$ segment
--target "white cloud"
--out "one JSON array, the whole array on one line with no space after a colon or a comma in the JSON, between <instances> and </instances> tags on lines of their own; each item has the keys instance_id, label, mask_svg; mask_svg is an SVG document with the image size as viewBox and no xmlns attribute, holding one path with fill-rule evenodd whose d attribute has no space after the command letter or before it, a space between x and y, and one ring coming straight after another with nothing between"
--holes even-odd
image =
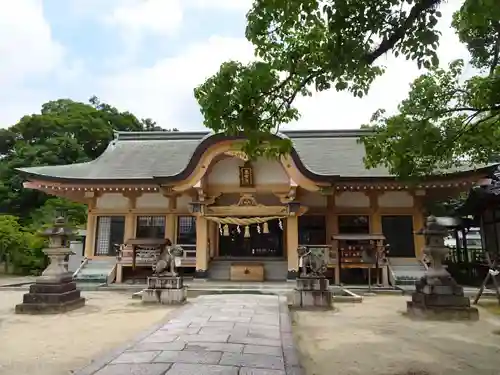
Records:
<instances>
[{"instance_id":1,"label":"white cloud","mask_svg":"<svg viewBox=\"0 0 500 375\"><path fill-rule=\"evenodd\" d=\"M46 76L51 73L62 70L64 58L64 50L62 46L53 40L50 27L44 18L41 1L33 0L19 0L11 2L0 2L0 100L2 107L0 114L0 127L9 126L25 114L36 110L47 96L45 90L29 88L26 82L32 79Z\"/></svg>"},{"instance_id":2,"label":"white cloud","mask_svg":"<svg viewBox=\"0 0 500 375\"><path fill-rule=\"evenodd\" d=\"M198 129L202 127L202 123L181 123L180 108L198 112L198 107L193 95L193 88L217 71L220 63L229 59L248 61L253 57L253 48L244 38L238 39L218 37L212 37L206 43L189 46L176 57L159 60L150 68L133 68L125 69L114 75L106 78L103 83L102 98L122 108L128 109L142 117L151 117L164 127L176 127L182 130ZM378 61L387 67L387 73L375 81L368 96L361 99L354 97L348 93L331 91L316 93L311 97L299 98L296 104L302 114L300 121L284 126L289 129L314 129L357 128L362 124L368 122L373 112L380 108L384 108L393 113L399 102L406 97L411 82L424 71L419 70L414 62L390 55ZM443 17L440 24L442 35L439 53L443 65L456 58L468 58L467 50L459 42L450 25L452 14L457 5L448 3L442 7ZM195 0L200 7L205 0Z\"/></svg>"},{"instance_id":3,"label":"white cloud","mask_svg":"<svg viewBox=\"0 0 500 375\"><path fill-rule=\"evenodd\" d=\"M138 0L133 2L129 1L123 3L111 10L111 13L105 16L104 20L111 25L117 27L121 30L123 37L129 41L138 42L143 38L149 35L158 35L167 36L176 33L182 25L183 17L183 10L180 0Z\"/></svg>"},{"instance_id":4,"label":"white cloud","mask_svg":"<svg viewBox=\"0 0 500 375\"><path fill-rule=\"evenodd\" d=\"M151 117L164 127L176 127L182 130L200 128L202 124L184 124L179 122L179 107L188 102L193 111L197 111L196 103L193 94L193 89L218 70L221 63L227 60L232 59L243 61L250 61L253 56L253 47L243 39L235 38L211 37L205 43L188 46L181 55L171 58L166 58L158 61L152 66L148 68L135 68L125 69L114 75L105 78L101 83L99 92L102 99L122 108L130 110L139 117Z\"/></svg>"},{"instance_id":5,"label":"white cloud","mask_svg":"<svg viewBox=\"0 0 500 375\"><path fill-rule=\"evenodd\" d=\"M370 90L369 95L361 99L354 97L345 91L340 93L333 91L316 93L311 97L303 97L298 99L296 104L302 115L298 122L292 123L284 126L285 129L324 129L347 128L357 128L363 124L368 123L373 113L380 108L386 109L390 113L395 113L400 102L406 98L411 84L425 70L419 70L415 62L408 61L401 57L396 58L391 54L377 62L387 67L386 73L375 81ZM444 67L453 60L461 58L468 60L469 56L467 49L459 41L451 25L452 15L460 4L449 2L440 7L443 17L440 21L439 28L442 33L438 55L440 59L440 64Z\"/></svg>"},{"instance_id":6,"label":"white cloud","mask_svg":"<svg viewBox=\"0 0 500 375\"><path fill-rule=\"evenodd\" d=\"M24 114L38 110L43 102L65 96L67 92L77 93L75 99L85 99L94 93L105 101L122 109L131 111L140 117L151 117L164 127L176 127L182 130L202 129L201 116L198 123L194 119L198 113L198 107L193 95L193 89L218 70L220 63L229 59L248 61L253 58L253 48L245 39L213 36L200 43L188 45L176 56L160 58L149 66L133 66L134 59L127 59L131 50L125 51L123 56L116 56L114 69L106 76L100 77L85 69L81 63L66 63L63 48L53 40L50 28L43 16L41 0L19 0L15 2L0 3L0 73L2 111L0 111L0 124L6 125L12 123ZM374 111L381 107L393 112L398 104L406 95L411 82L421 73L414 63L388 56L383 62L387 67L387 73L375 82L368 97L356 99L347 93L327 92L315 94L310 98L299 98L296 103L302 114L300 121L285 127L307 129L356 128L368 121ZM195 6L199 9L214 8L233 10L239 14L249 8L250 0L109 0L104 10L96 0L73 0L73 14L105 20L120 30L122 37L135 43L152 35L173 35L183 21L183 12ZM467 51L458 41L450 26L451 14L458 4L449 2L443 6L442 35L440 53L443 64L455 58L467 57ZM37 90L22 85L28 77L42 77L57 71L57 93L48 87Z\"/></svg>"},{"instance_id":7,"label":"white cloud","mask_svg":"<svg viewBox=\"0 0 500 375\"><path fill-rule=\"evenodd\" d=\"M245 11L250 9L252 5L253 0L187 0L187 6L204 9L214 9L237 10L243 10Z\"/></svg>"},{"instance_id":8,"label":"white cloud","mask_svg":"<svg viewBox=\"0 0 500 375\"><path fill-rule=\"evenodd\" d=\"M63 61L63 48L52 39L51 31L43 16L41 1L22 0L13 2L1 2L0 8L0 84L5 91L3 86L20 82L34 76L45 74L51 71Z\"/></svg>"}]
</instances>

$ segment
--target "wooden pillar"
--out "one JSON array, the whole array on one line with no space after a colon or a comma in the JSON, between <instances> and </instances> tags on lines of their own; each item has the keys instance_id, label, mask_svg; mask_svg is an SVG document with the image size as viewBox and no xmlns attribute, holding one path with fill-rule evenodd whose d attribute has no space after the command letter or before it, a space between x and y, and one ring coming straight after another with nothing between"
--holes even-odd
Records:
<instances>
[{"instance_id":1,"label":"wooden pillar","mask_svg":"<svg viewBox=\"0 0 500 375\"><path fill-rule=\"evenodd\" d=\"M177 243L177 215L173 213L168 213L166 216L166 220L165 237L169 239L173 243ZM169 210L174 211L177 207L177 195L168 195L169 203Z\"/></svg>"},{"instance_id":2,"label":"wooden pillar","mask_svg":"<svg viewBox=\"0 0 500 375\"><path fill-rule=\"evenodd\" d=\"M298 275L298 244L298 216L291 216L287 218L286 229L287 256L288 264L288 279L295 279Z\"/></svg>"},{"instance_id":3,"label":"wooden pillar","mask_svg":"<svg viewBox=\"0 0 500 375\"><path fill-rule=\"evenodd\" d=\"M208 229L207 220L201 215L196 217L196 278L207 278L208 262Z\"/></svg>"},{"instance_id":4,"label":"wooden pillar","mask_svg":"<svg viewBox=\"0 0 500 375\"><path fill-rule=\"evenodd\" d=\"M332 240L332 236L338 234L338 216L335 211L335 195L334 194L327 196L327 214L326 219L327 231L326 229L327 235L326 244L331 244L332 248L332 253L336 256L332 264L335 266L334 271L334 283L339 286L340 282L340 266L338 256L338 242Z\"/></svg>"},{"instance_id":5,"label":"wooden pillar","mask_svg":"<svg viewBox=\"0 0 500 375\"><path fill-rule=\"evenodd\" d=\"M93 257L94 253L94 249L96 241L96 234L97 216L89 210L87 218L86 234L85 247L85 257L89 258Z\"/></svg>"},{"instance_id":6,"label":"wooden pillar","mask_svg":"<svg viewBox=\"0 0 500 375\"><path fill-rule=\"evenodd\" d=\"M217 223L216 223L212 221L208 222L208 227L209 235L208 233L209 249L209 260L210 260L215 257L215 252L216 248L217 238L219 232Z\"/></svg>"},{"instance_id":7,"label":"wooden pillar","mask_svg":"<svg viewBox=\"0 0 500 375\"><path fill-rule=\"evenodd\" d=\"M171 243L176 243L177 241L176 231L177 223L177 217L174 213L170 213L166 215L166 221L165 238L170 239Z\"/></svg>"},{"instance_id":8,"label":"wooden pillar","mask_svg":"<svg viewBox=\"0 0 500 375\"><path fill-rule=\"evenodd\" d=\"M369 197L370 197L370 207L372 214L371 213L370 226L370 233L373 234L383 234L381 218L378 202L379 194L377 193L371 193Z\"/></svg>"},{"instance_id":9,"label":"wooden pillar","mask_svg":"<svg viewBox=\"0 0 500 375\"><path fill-rule=\"evenodd\" d=\"M124 241L125 243L129 240L134 238L135 236L135 216L133 213L129 212L125 215Z\"/></svg>"},{"instance_id":10,"label":"wooden pillar","mask_svg":"<svg viewBox=\"0 0 500 375\"><path fill-rule=\"evenodd\" d=\"M423 208L423 197L419 196L414 196L413 222L413 227L414 233L422 229L425 225L424 215ZM423 253L423 249L425 245L425 240L423 235L418 235L414 234L415 255L417 259L422 259Z\"/></svg>"},{"instance_id":11,"label":"wooden pillar","mask_svg":"<svg viewBox=\"0 0 500 375\"><path fill-rule=\"evenodd\" d=\"M141 195L137 192L128 192L123 194L128 198L128 211L125 217L124 239L123 240L125 244L129 239L135 238L136 224L136 219L133 211L136 207L137 198Z\"/></svg>"}]
</instances>

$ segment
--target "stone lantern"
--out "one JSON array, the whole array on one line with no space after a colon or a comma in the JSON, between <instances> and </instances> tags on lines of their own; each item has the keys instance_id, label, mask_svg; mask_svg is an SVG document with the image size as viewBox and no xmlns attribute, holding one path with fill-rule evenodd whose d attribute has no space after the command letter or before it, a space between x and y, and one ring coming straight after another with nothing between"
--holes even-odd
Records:
<instances>
[{"instance_id":1,"label":"stone lantern","mask_svg":"<svg viewBox=\"0 0 500 375\"><path fill-rule=\"evenodd\" d=\"M449 251L444 242L444 238L448 233L447 227L444 224L443 218L438 218L431 216L427 218L426 227L416 233L425 236L425 245L423 252L431 259L431 265L424 276L416 283L416 290L412 295L412 300L407 302L407 311L409 316L417 318L425 318L445 320L455 319L466 320L477 320L479 316L476 308L471 307L469 298L464 296L464 292L462 287L458 285L442 264Z\"/></svg>"},{"instance_id":2,"label":"stone lantern","mask_svg":"<svg viewBox=\"0 0 500 375\"><path fill-rule=\"evenodd\" d=\"M30 291L23 296L23 303L16 306L16 313L41 314L59 313L76 309L85 305L85 299L80 296L80 291L76 289L76 284L73 280L72 273L68 272L65 262L65 257L72 253L69 240L74 234L73 230L67 226L64 218L58 217L55 221L53 226L43 231L40 235L49 239L49 247L42 251L50 258L50 264L30 287Z\"/></svg>"}]
</instances>

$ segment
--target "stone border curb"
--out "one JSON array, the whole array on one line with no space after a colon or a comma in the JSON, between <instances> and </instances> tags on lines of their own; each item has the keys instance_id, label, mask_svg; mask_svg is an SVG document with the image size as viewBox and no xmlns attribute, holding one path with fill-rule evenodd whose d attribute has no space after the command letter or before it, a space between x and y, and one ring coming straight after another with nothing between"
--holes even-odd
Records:
<instances>
[{"instance_id":1,"label":"stone border curb","mask_svg":"<svg viewBox=\"0 0 500 375\"><path fill-rule=\"evenodd\" d=\"M191 303L188 302L165 316L162 320L141 333L141 334L130 340L124 345L118 347L92 361L90 364L78 370L70 372L75 375L92 375L114 360L114 359L127 350L157 331L171 320L174 319L180 315L187 309L191 307Z\"/></svg>"},{"instance_id":2,"label":"stone border curb","mask_svg":"<svg viewBox=\"0 0 500 375\"><path fill-rule=\"evenodd\" d=\"M283 352L283 358L285 362L285 371L286 375L305 375L305 371L300 362L297 347L294 342L292 330L292 323L291 312L288 306L287 298L278 296L279 300L280 324L280 333Z\"/></svg>"}]
</instances>

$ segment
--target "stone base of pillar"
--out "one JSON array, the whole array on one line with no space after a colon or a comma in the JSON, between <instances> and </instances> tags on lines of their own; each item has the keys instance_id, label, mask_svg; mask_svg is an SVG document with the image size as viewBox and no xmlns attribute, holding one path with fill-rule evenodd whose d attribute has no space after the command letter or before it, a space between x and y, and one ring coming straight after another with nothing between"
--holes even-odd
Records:
<instances>
[{"instance_id":1,"label":"stone base of pillar","mask_svg":"<svg viewBox=\"0 0 500 375\"><path fill-rule=\"evenodd\" d=\"M198 279L204 279L208 278L208 272L207 270L197 269L195 272L195 278Z\"/></svg>"},{"instance_id":2,"label":"stone base of pillar","mask_svg":"<svg viewBox=\"0 0 500 375\"><path fill-rule=\"evenodd\" d=\"M287 275L287 280L296 280L298 276L298 271L294 270L288 270Z\"/></svg>"},{"instance_id":3,"label":"stone base of pillar","mask_svg":"<svg viewBox=\"0 0 500 375\"><path fill-rule=\"evenodd\" d=\"M328 290L329 282L327 278L315 278L312 277L308 278L297 278L296 282L297 284L293 294L291 307L295 309L312 310L329 310L333 308L333 298L332 293Z\"/></svg>"},{"instance_id":4,"label":"stone base of pillar","mask_svg":"<svg viewBox=\"0 0 500 375\"><path fill-rule=\"evenodd\" d=\"M148 288L142 292L142 302L147 303L155 303L173 305L177 305L185 303L187 298L187 288L183 286L183 281L182 277L166 276L152 276L147 279Z\"/></svg>"},{"instance_id":5,"label":"stone base of pillar","mask_svg":"<svg viewBox=\"0 0 500 375\"><path fill-rule=\"evenodd\" d=\"M85 305L85 298L81 297L80 292L76 287L76 283L72 281L71 277L61 278L56 282L51 283L47 280L38 281L31 285L28 293L23 295L23 303L16 305L15 312L19 314L57 314L77 309Z\"/></svg>"},{"instance_id":6,"label":"stone base of pillar","mask_svg":"<svg viewBox=\"0 0 500 375\"><path fill-rule=\"evenodd\" d=\"M479 319L479 313L477 308L471 307L470 299L464 296L463 288L457 284L453 278L447 276L445 277L435 278L430 281L424 276L416 285L416 290L412 295L412 300L407 302L407 312L409 317L416 319L441 320L470 320L474 321Z\"/></svg>"}]
</instances>

